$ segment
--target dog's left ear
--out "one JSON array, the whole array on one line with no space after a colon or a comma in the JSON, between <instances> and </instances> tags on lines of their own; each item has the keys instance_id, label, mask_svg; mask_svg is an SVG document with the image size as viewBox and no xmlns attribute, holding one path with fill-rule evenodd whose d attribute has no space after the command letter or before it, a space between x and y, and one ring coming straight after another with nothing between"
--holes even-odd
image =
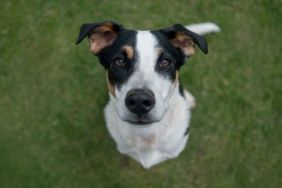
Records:
<instances>
[{"instance_id":1,"label":"dog's left ear","mask_svg":"<svg viewBox=\"0 0 282 188\"><path fill-rule=\"evenodd\" d=\"M79 44L84 38L88 36L90 40L90 51L96 55L104 49L109 46L113 44L113 43L117 38L119 33L123 28L123 26L111 21L104 21L106 22L94 23L88 23L84 24L81 26L80 31L76 44Z\"/></svg>"},{"instance_id":2,"label":"dog's left ear","mask_svg":"<svg viewBox=\"0 0 282 188\"><path fill-rule=\"evenodd\" d=\"M194 54L195 52L195 44L197 44L200 49L206 54L208 53L208 47L206 39L204 37L197 34L187 29L183 26L179 24L176 24L169 28L158 30L163 33L168 37L170 41L175 47L180 49L183 53L186 56L190 56Z\"/></svg>"}]
</instances>

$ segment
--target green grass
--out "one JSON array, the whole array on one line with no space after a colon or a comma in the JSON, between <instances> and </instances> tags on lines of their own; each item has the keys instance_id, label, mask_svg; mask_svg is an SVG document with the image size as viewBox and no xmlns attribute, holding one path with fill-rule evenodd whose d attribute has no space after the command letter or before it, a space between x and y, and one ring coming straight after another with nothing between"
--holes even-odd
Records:
<instances>
[{"instance_id":1,"label":"green grass","mask_svg":"<svg viewBox=\"0 0 282 188\"><path fill-rule=\"evenodd\" d=\"M0 164L0 188L33 188L66 187L70 188L129 187L154 187L237 188L280 187L282 183L282 100L282 60L281 56L282 46L282 22L281 0L243 1L213 0L166 1L162 0L124 1L31 1L2 1L0 8ZM207 21L213 21L219 24L222 29L222 33L207 36L211 52L206 56L199 53L189 61L181 71L181 81L197 98L197 108L193 113L190 138L186 149L177 159L168 161L157 166L148 171L132 160L127 161L116 151L115 144L108 134L103 117L103 109L108 99L104 71L95 57L88 52L88 46L86 42L79 46L74 45L81 24L90 21L98 21L112 19L130 28L151 29L170 26L175 23L186 24Z\"/></svg>"}]
</instances>

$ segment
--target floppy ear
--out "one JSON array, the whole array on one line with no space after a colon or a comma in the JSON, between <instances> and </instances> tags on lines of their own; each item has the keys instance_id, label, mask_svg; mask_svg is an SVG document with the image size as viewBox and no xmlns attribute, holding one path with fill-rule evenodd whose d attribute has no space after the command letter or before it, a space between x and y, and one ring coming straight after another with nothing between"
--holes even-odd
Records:
<instances>
[{"instance_id":1,"label":"floppy ear","mask_svg":"<svg viewBox=\"0 0 282 188\"><path fill-rule=\"evenodd\" d=\"M159 30L162 32L168 37L171 42L175 47L180 49L184 54L185 56L189 56L194 54L195 52L195 43L206 55L208 52L208 47L206 39L204 37L197 34L187 29L183 26L179 24L176 24L169 28Z\"/></svg>"},{"instance_id":2,"label":"floppy ear","mask_svg":"<svg viewBox=\"0 0 282 188\"><path fill-rule=\"evenodd\" d=\"M80 29L80 31L76 44L79 44L84 38L88 36L90 40L90 51L96 55L100 52L105 48L109 46L115 41L117 37L119 32L123 29L122 25L120 25L111 21L104 21L106 22L94 23L87 23L82 25Z\"/></svg>"}]
</instances>

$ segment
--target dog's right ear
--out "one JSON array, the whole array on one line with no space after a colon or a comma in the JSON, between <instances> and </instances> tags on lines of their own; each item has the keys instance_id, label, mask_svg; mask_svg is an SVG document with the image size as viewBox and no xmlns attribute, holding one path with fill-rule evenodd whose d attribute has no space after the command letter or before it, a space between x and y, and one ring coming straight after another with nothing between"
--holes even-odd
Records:
<instances>
[{"instance_id":1,"label":"dog's right ear","mask_svg":"<svg viewBox=\"0 0 282 188\"><path fill-rule=\"evenodd\" d=\"M84 38L88 36L90 44L90 51L96 55L104 49L109 46L113 44L113 43L116 39L117 38L120 31L123 30L123 26L111 21L104 21L106 22L94 23L87 23L82 25L80 29L80 31L76 44L79 44Z\"/></svg>"}]
</instances>

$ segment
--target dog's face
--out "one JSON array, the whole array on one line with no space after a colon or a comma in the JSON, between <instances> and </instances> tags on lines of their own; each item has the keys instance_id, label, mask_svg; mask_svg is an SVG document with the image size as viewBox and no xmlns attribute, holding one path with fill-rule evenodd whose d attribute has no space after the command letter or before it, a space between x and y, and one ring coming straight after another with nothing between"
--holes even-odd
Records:
<instances>
[{"instance_id":1,"label":"dog's face","mask_svg":"<svg viewBox=\"0 0 282 188\"><path fill-rule=\"evenodd\" d=\"M115 104L115 108L121 120L138 125L150 124L160 121L165 114L168 108L168 101L175 92L179 92L178 75L179 68L185 63L185 58L191 56L195 51L195 44L197 44L204 53L207 53L207 44L204 38L188 30L184 27L180 25L175 25L169 28L151 31L137 31L125 29L120 25L110 21L106 22L98 23L83 24L81 28L77 43L78 44L87 36L89 37L90 47L90 51L98 56L100 63L106 68L108 87L111 97Z\"/></svg>"}]
</instances>

